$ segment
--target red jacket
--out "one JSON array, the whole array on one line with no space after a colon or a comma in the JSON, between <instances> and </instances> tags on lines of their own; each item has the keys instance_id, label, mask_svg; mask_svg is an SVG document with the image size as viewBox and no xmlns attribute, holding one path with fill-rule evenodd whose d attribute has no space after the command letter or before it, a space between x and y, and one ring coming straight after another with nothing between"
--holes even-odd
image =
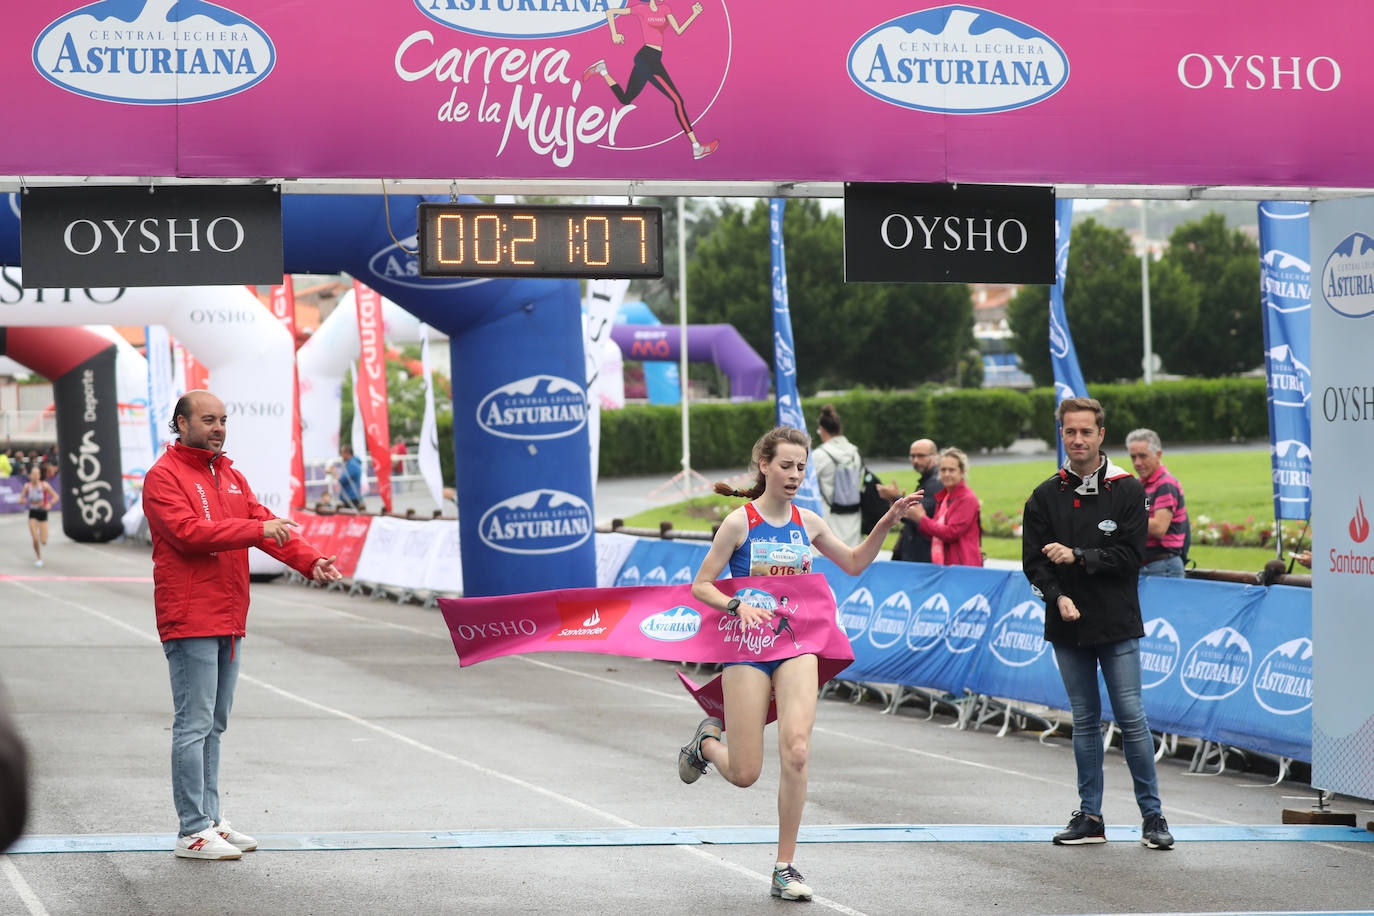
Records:
<instances>
[{"instance_id":1,"label":"red jacket","mask_svg":"<svg viewBox=\"0 0 1374 916\"><path fill-rule=\"evenodd\" d=\"M936 504L935 517L922 517L918 524L920 533L943 543L943 565L982 566L980 511L978 499L966 483L960 482L953 487L940 490L935 496Z\"/></svg>"},{"instance_id":2,"label":"red jacket","mask_svg":"<svg viewBox=\"0 0 1374 916\"><path fill-rule=\"evenodd\" d=\"M143 479L142 500L153 542L154 600L159 635L163 641L176 638L245 635L249 595L248 547L257 547L309 577L321 553L295 534L283 548L262 535L263 522L276 516L259 504L245 479L225 455L183 445L177 439L155 463Z\"/></svg>"}]
</instances>

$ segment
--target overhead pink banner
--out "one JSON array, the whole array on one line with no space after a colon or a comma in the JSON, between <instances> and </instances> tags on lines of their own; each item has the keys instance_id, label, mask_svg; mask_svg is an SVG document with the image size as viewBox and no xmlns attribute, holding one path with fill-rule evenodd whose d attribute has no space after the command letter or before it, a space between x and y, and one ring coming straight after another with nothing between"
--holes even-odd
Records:
<instances>
[{"instance_id":1,"label":"overhead pink banner","mask_svg":"<svg viewBox=\"0 0 1374 916\"><path fill-rule=\"evenodd\" d=\"M771 623L744 629L739 620L709 608L693 599L690 585L573 589L488 598L438 599L462 666L500 656L545 651L579 651L688 662L749 662L785 659L808 653L819 656L819 684L829 681L854 660L849 641L838 625L834 598L823 576L812 574L799 576L734 578L716 583L722 591L774 612ZM679 673L684 685L708 714L724 718L724 707L719 677L700 687ZM775 719L775 710L770 708L768 721Z\"/></svg>"},{"instance_id":2,"label":"overhead pink banner","mask_svg":"<svg viewBox=\"0 0 1374 916\"><path fill-rule=\"evenodd\" d=\"M1254 0L1248 4L1009 0L984 7L870 0L860 3L681 0L338 0L327 5L291 0L233 0L221 7L197 0L106 0L88 5L58 1L10 5L0 37L0 174L563 179L966 181L988 182L1368 186L1367 138L1358 121L1374 100L1374 69L1364 65L1368 10L1359 4Z\"/></svg>"}]
</instances>

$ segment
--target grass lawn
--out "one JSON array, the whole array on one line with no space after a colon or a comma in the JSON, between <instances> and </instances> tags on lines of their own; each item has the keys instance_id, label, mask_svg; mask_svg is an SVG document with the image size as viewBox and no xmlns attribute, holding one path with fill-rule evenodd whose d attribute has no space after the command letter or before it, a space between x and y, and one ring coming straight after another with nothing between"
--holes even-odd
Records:
<instances>
[{"instance_id":1,"label":"grass lawn","mask_svg":"<svg viewBox=\"0 0 1374 916\"><path fill-rule=\"evenodd\" d=\"M1199 517L1236 524L1272 521L1272 495L1268 449L1262 447L1243 451L1165 453L1165 464L1182 484L1193 525L1192 557L1198 567L1255 572L1276 555L1273 548L1212 545L1199 542ZM967 481L981 501L985 529L997 525L990 521L1000 512L1004 519L1018 517L1030 491L1053 471L1044 460L979 465L974 455ZM660 522L669 521L676 529L709 530L727 512L742 502L737 499L708 495L650 510L625 520L630 527L658 528ZM1020 559L1020 538L992 536L985 532L982 546L990 558ZM884 475L884 482L896 482L909 492L916 480L913 470ZM1113 456L1117 463L1130 470L1123 453ZM888 537L885 547L889 552L896 539L895 532Z\"/></svg>"}]
</instances>

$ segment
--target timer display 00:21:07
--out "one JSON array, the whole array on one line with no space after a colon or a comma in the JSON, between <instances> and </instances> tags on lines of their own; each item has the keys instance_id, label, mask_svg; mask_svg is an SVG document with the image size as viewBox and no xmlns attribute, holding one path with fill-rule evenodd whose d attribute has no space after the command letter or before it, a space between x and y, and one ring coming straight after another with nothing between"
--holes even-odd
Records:
<instances>
[{"instance_id":1,"label":"timer display 00:21:07","mask_svg":"<svg viewBox=\"0 0 1374 916\"><path fill-rule=\"evenodd\" d=\"M656 207L614 206L608 207L421 203L418 211L420 276L432 277L462 276L613 278L662 277L662 210Z\"/></svg>"}]
</instances>

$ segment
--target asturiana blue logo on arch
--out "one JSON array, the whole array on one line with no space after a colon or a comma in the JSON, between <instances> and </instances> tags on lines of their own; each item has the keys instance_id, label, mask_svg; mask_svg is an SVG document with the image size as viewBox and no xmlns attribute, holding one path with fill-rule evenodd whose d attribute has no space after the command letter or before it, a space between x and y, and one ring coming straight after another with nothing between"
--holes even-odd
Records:
<instances>
[{"instance_id":1,"label":"asturiana blue logo on arch","mask_svg":"<svg viewBox=\"0 0 1374 916\"><path fill-rule=\"evenodd\" d=\"M482 430L499 437L524 440L546 440L570 435L581 429L587 421L587 396L582 384L557 376L540 374L510 382L491 391L479 403L476 409L476 419Z\"/></svg>"},{"instance_id":2,"label":"asturiana blue logo on arch","mask_svg":"<svg viewBox=\"0 0 1374 916\"><path fill-rule=\"evenodd\" d=\"M100 0L63 15L46 26L33 45L32 61L39 73L59 87L93 99L135 105L188 104L214 100L242 92L266 78L276 64L276 49L265 31L242 14L202 0Z\"/></svg>"},{"instance_id":3,"label":"asturiana blue logo on arch","mask_svg":"<svg viewBox=\"0 0 1374 916\"><path fill-rule=\"evenodd\" d=\"M591 30L605 25L607 10L626 7L631 0L414 0L417 9L433 20L449 28L477 36L508 38L545 38L570 35Z\"/></svg>"},{"instance_id":4,"label":"asturiana blue logo on arch","mask_svg":"<svg viewBox=\"0 0 1374 916\"><path fill-rule=\"evenodd\" d=\"M417 243L417 235L412 236L387 245L372 255L368 262L368 271L381 283L374 286L380 291L384 291L386 282L409 288L435 290L464 288L490 282L490 278L470 278L442 279L421 276L418 256L415 251Z\"/></svg>"},{"instance_id":5,"label":"asturiana blue logo on arch","mask_svg":"<svg viewBox=\"0 0 1374 916\"><path fill-rule=\"evenodd\" d=\"M1062 89L1069 77L1069 60L1060 46L1046 34L1023 22L981 8L956 4L909 13L875 26L856 41L849 52L848 73L858 88L890 104L922 111L947 114L983 114L1018 109L1043 101Z\"/></svg>"},{"instance_id":6,"label":"asturiana blue logo on arch","mask_svg":"<svg viewBox=\"0 0 1374 916\"><path fill-rule=\"evenodd\" d=\"M513 496L490 507L481 517L478 527L480 539L493 549L512 554L535 555L559 553L577 547L590 537L594 526L591 508L582 498L570 493L549 489L537 489Z\"/></svg>"}]
</instances>

